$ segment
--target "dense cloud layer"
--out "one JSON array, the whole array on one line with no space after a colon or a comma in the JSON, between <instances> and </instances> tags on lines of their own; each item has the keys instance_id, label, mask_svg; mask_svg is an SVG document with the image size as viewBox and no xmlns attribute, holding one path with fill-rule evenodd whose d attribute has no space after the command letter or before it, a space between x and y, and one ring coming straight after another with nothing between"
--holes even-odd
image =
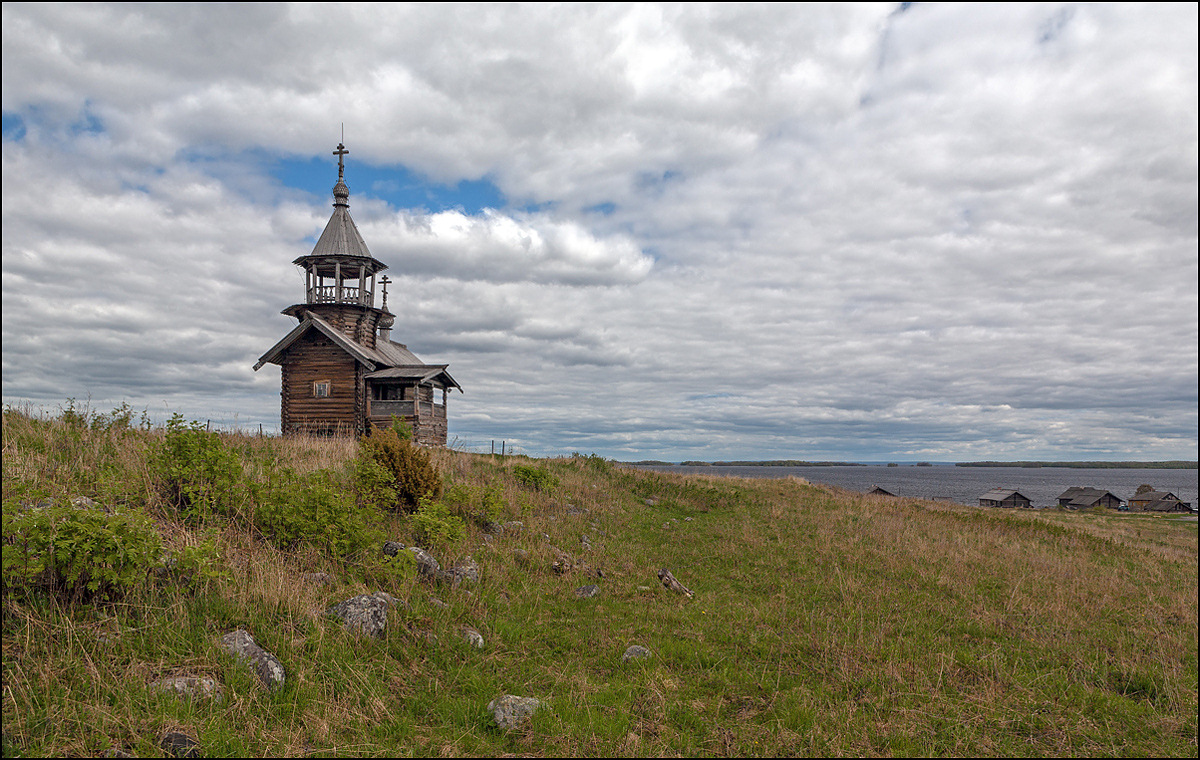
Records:
<instances>
[{"instance_id":1,"label":"dense cloud layer","mask_svg":"<svg viewBox=\"0 0 1200 760\"><path fill-rule=\"evenodd\" d=\"M1197 6L677 6L5 5L3 9L3 401L52 405L83 398L273 427L278 421L278 370L249 368L294 323L277 312L300 298L304 278L289 261L308 251L329 215L328 199L279 182L273 160L327 157L345 123L351 187L356 167L404 166L440 185L487 179L507 201L497 209L403 208L356 189L351 209L373 253L391 266L397 337L428 361L447 362L467 392L451 401L451 436L473 446L504 438L535 454L579 450L633 458L839 458L862 459L1196 458L1197 440Z\"/></svg>"}]
</instances>

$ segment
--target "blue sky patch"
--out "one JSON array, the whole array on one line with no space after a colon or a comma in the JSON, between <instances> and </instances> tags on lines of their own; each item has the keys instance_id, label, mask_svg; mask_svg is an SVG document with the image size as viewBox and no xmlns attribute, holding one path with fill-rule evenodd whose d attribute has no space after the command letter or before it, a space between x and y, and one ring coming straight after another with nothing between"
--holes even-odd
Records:
<instances>
[{"instance_id":1,"label":"blue sky patch","mask_svg":"<svg viewBox=\"0 0 1200 760\"><path fill-rule=\"evenodd\" d=\"M24 119L18 113L7 111L3 111L0 115L2 118L2 136L4 141L18 141L24 138L26 134L26 128Z\"/></svg>"},{"instance_id":2,"label":"blue sky patch","mask_svg":"<svg viewBox=\"0 0 1200 760\"><path fill-rule=\"evenodd\" d=\"M477 215L485 208L501 209L507 205L503 194L489 179L463 180L453 185L439 184L401 165L380 167L358 163L347 157L345 180L351 191L351 206L356 196L381 199L397 209L424 209L431 212L459 209L468 214ZM337 178L337 163L332 156L304 160L287 158L275 160L267 170L285 186L329 198Z\"/></svg>"}]
</instances>

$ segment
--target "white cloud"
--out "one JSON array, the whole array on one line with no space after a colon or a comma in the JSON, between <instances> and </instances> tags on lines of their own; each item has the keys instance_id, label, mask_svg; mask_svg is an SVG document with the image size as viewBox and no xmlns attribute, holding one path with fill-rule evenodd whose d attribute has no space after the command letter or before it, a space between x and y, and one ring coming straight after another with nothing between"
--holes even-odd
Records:
<instances>
[{"instance_id":1,"label":"white cloud","mask_svg":"<svg viewBox=\"0 0 1200 760\"><path fill-rule=\"evenodd\" d=\"M1195 456L1197 359L1197 30L1195 6L911 6L682 5L520 6L439 5L71 6L4 4L4 126L22 120L25 136L4 141L4 397L55 402L68 397L167 400L200 414L226 406L247 421L276 419L278 377L248 368L291 324L277 312L300 297L301 279L291 264L328 219L328 203L274 184L263 158L327 156L343 121L354 162L407 167L442 184L488 177L513 206L475 215L390 208L364 193L354 197L354 215L373 253L390 265L398 337L429 361L447 361L468 392L451 405L464 438L521 437L528 451L594 450L634 456L827 457L931 451L1018 458L1098 451L1158 458Z\"/></svg>"}]
</instances>

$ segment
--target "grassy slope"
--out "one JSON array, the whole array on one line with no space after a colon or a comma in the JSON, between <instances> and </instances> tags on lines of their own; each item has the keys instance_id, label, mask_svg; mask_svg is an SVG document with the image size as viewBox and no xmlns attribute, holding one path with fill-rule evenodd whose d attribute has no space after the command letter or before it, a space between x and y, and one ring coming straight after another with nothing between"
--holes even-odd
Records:
<instances>
[{"instance_id":1,"label":"grassy slope","mask_svg":"<svg viewBox=\"0 0 1200 760\"><path fill-rule=\"evenodd\" d=\"M723 755L1197 755L1197 525L1156 516L994 511L939 503L873 498L787 479L752 480L667 475L622 468L592 457L541 461L560 481L549 494L525 490L508 474L515 461L441 451L437 464L448 479L474 485L498 484L524 533L487 542L477 530L441 560L471 553L484 570L482 583L471 589L434 589L410 579L383 589L410 602L410 611L392 611L385 640L362 640L318 611L353 594L378 590L356 581L353 566L309 550L286 552L231 528L220 533L233 580L197 590L148 589L115 604L65 607L47 599L6 593L4 604L4 754L87 755L117 746L149 757L161 732L177 727L197 735L209 755ZM5 413L4 494L6 508L31 494L84 495L147 506L175 544L199 538L158 506L144 451L154 432L69 440L54 432L32 435ZM284 662L288 680L282 692L269 695L216 646L219 635L240 625ZM347 442L230 440L253 462L267 450L303 470L336 466L354 453ZM216 676L231 694L224 704L187 704L147 693L149 680L177 674ZM491 726L484 706L502 692L537 697L547 705L526 728L505 734ZM551 544L582 557L605 576L553 574ZM664 566L696 593L692 600L665 590L654 576ZM464 624L483 632L486 649L470 650L454 634ZM333 589L305 583L300 573L325 569L340 580ZM652 660L623 664L620 654L632 643L653 649ZM408 544L407 520L381 516L391 536ZM598 582L601 595L580 601L574 588ZM513 557L519 547L533 558L526 568ZM589 512L568 516L568 502Z\"/></svg>"}]
</instances>

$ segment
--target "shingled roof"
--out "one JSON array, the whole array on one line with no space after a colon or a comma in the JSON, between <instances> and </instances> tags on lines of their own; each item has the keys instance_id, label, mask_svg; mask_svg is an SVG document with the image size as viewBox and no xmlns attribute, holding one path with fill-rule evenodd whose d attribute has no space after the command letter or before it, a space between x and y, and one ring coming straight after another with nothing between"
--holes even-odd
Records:
<instances>
[{"instance_id":1,"label":"shingled roof","mask_svg":"<svg viewBox=\"0 0 1200 760\"><path fill-rule=\"evenodd\" d=\"M256 371L266 363L279 363L283 352L310 330L317 330L365 366L368 379L395 378L415 379L421 382L437 379L447 388L463 389L446 371L447 365L426 365L404 345L387 340L378 340L375 348L369 348L354 341L312 311L304 310L301 323L262 356L254 366Z\"/></svg>"}]
</instances>

